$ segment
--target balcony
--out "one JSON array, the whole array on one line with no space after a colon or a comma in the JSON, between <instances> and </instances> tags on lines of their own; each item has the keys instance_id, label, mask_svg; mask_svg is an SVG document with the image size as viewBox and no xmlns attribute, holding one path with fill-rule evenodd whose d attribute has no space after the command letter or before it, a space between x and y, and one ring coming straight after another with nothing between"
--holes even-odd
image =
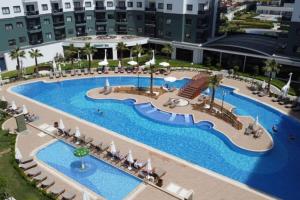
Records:
<instances>
[{"instance_id":1,"label":"balcony","mask_svg":"<svg viewBox=\"0 0 300 200\"><path fill-rule=\"evenodd\" d=\"M198 13L198 15L209 15L209 10L199 10Z\"/></svg>"},{"instance_id":2,"label":"balcony","mask_svg":"<svg viewBox=\"0 0 300 200\"><path fill-rule=\"evenodd\" d=\"M87 33L83 32L78 32L77 31L76 36L87 36Z\"/></svg>"},{"instance_id":3,"label":"balcony","mask_svg":"<svg viewBox=\"0 0 300 200\"><path fill-rule=\"evenodd\" d=\"M156 21L152 20L145 20L144 24L145 22L145 25L150 26L156 26Z\"/></svg>"},{"instance_id":4,"label":"balcony","mask_svg":"<svg viewBox=\"0 0 300 200\"><path fill-rule=\"evenodd\" d=\"M127 19L126 18L122 18L120 19L116 19L116 22L119 23L127 23Z\"/></svg>"},{"instance_id":5,"label":"balcony","mask_svg":"<svg viewBox=\"0 0 300 200\"><path fill-rule=\"evenodd\" d=\"M74 7L74 12L76 13L80 13L85 12L85 8L83 7Z\"/></svg>"},{"instance_id":6,"label":"balcony","mask_svg":"<svg viewBox=\"0 0 300 200\"><path fill-rule=\"evenodd\" d=\"M106 35L107 33L107 31L96 31L96 35Z\"/></svg>"},{"instance_id":7,"label":"balcony","mask_svg":"<svg viewBox=\"0 0 300 200\"><path fill-rule=\"evenodd\" d=\"M55 15L62 15L63 13L63 9L52 9L52 14Z\"/></svg>"},{"instance_id":8,"label":"balcony","mask_svg":"<svg viewBox=\"0 0 300 200\"><path fill-rule=\"evenodd\" d=\"M28 32L31 33L36 33L41 32L41 25L32 25L34 26L29 26L28 28Z\"/></svg>"},{"instance_id":9,"label":"balcony","mask_svg":"<svg viewBox=\"0 0 300 200\"><path fill-rule=\"evenodd\" d=\"M54 22L53 25L55 29L58 29L66 27L65 26L65 25L64 21L57 21L59 22Z\"/></svg>"},{"instance_id":10,"label":"balcony","mask_svg":"<svg viewBox=\"0 0 300 200\"><path fill-rule=\"evenodd\" d=\"M148 12L156 12L156 8L154 7L150 7L152 8L145 8L145 11Z\"/></svg>"},{"instance_id":11,"label":"balcony","mask_svg":"<svg viewBox=\"0 0 300 200\"><path fill-rule=\"evenodd\" d=\"M125 12L126 10L126 6L117 6L116 9L116 11L120 11Z\"/></svg>"},{"instance_id":12,"label":"balcony","mask_svg":"<svg viewBox=\"0 0 300 200\"><path fill-rule=\"evenodd\" d=\"M84 20L80 20L82 21L75 21L75 25L78 26L85 26L86 25L86 21Z\"/></svg>"},{"instance_id":13,"label":"balcony","mask_svg":"<svg viewBox=\"0 0 300 200\"><path fill-rule=\"evenodd\" d=\"M60 35L55 35L55 40L62 40L66 39L66 35L64 34L58 34Z\"/></svg>"},{"instance_id":14,"label":"balcony","mask_svg":"<svg viewBox=\"0 0 300 200\"><path fill-rule=\"evenodd\" d=\"M96 24L106 24L107 23L107 19L97 19L96 17Z\"/></svg>"},{"instance_id":15,"label":"balcony","mask_svg":"<svg viewBox=\"0 0 300 200\"><path fill-rule=\"evenodd\" d=\"M37 45L43 43L43 41L41 37L40 39L30 40L29 43L31 45Z\"/></svg>"},{"instance_id":16,"label":"balcony","mask_svg":"<svg viewBox=\"0 0 300 200\"><path fill-rule=\"evenodd\" d=\"M202 29L203 30L208 29L208 24L198 24L197 27L197 29Z\"/></svg>"},{"instance_id":17,"label":"balcony","mask_svg":"<svg viewBox=\"0 0 300 200\"><path fill-rule=\"evenodd\" d=\"M39 11L28 11L25 13L27 18L32 18L39 17Z\"/></svg>"},{"instance_id":18,"label":"balcony","mask_svg":"<svg viewBox=\"0 0 300 200\"><path fill-rule=\"evenodd\" d=\"M106 11L106 7L102 6L96 6L95 9L96 12L102 12Z\"/></svg>"}]
</instances>

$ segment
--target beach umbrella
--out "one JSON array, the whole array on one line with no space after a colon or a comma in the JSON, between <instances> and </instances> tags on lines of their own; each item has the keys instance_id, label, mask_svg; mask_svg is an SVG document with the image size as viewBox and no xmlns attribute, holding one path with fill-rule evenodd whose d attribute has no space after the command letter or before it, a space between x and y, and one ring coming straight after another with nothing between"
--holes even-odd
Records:
<instances>
[{"instance_id":1,"label":"beach umbrella","mask_svg":"<svg viewBox=\"0 0 300 200\"><path fill-rule=\"evenodd\" d=\"M205 89L203 93L206 95L209 95L210 93L210 88L208 86L206 90Z\"/></svg>"},{"instance_id":2,"label":"beach umbrella","mask_svg":"<svg viewBox=\"0 0 300 200\"><path fill-rule=\"evenodd\" d=\"M107 51L105 48L105 53L104 60L98 63L100 66L104 66L108 65L107 56Z\"/></svg>"},{"instance_id":3,"label":"beach umbrella","mask_svg":"<svg viewBox=\"0 0 300 200\"><path fill-rule=\"evenodd\" d=\"M75 132L75 137L77 138L81 136L81 134L79 128L80 127L76 127Z\"/></svg>"},{"instance_id":4,"label":"beach umbrella","mask_svg":"<svg viewBox=\"0 0 300 200\"><path fill-rule=\"evenodd\" d=\"M118 66L120 69L122 66L121 61L119 59Z\"/></svg>"},{"instance_id":5,"label":"beach umbrella","mask_svg":"<svg viewBox=\"0 0 300 200\"><path fill-rule=\"evenodd\" d=\"M112 141L110 147L110 153L113 155L115 155L117 151L116 148L115 143L114 145L114 141Z\"/></svg>"},{"instance_id":6,"label":"beach umbrella","mask_svg":"<svg viewBox=\"0 0 300 200\"><path fill-rule=\"evenodd\" d=\"M110 84L108 78L106 78L105 82L105 86L103 87L108 88L110 87Z\"/></svg>"},{"instance_id":7,"label":"beach umbrella","mask_svg":"<svg viewBox=\"0 0 300 200\"><path fill-rule=\"evenodd\" d=\"M12 101L11 104L11 109L13 110L17 110L17 107L15 101Z\"/></svg>"},{"instance_id":8,"label":"beach umbrella","mask_svg":"<svg viewBox=\"0 0 300 200\"><path fill-rule=\"evenodd\" d=\"M55 60L56 59L53 59L52 64L52 65L54 72L57 68L57 66Z\"/></svg>"},{"instance_id":9,"label":"beach umbrella","mask_svg":"<svg viewBox=\"0 0 300 200\"><path fill-rule=\"evenodd\" d=\"M127 160L130 164L128 168L130 171L132 169L131 164L135 163L134 162L133 155L132 157L132 152L130 149L127 157Z\"/></svg>"},{"instance_id":10,"label":"beach umbrella","mask_svg":"<svg viewBox=\"0 0 300 200\"><path fill-rule=\"evenodd\" d=\"M289 79L286 85L283 86L281 90L283 98L284 96L285 98L288 94L289 88L290 90L290 86L292 75L294 73L290 73L289 75Z\"/></svg>"},{"instance_id":11,"label":"beach umbrella","mask_svg":"<svg viewBox=\"0 0 300 200\"><path fill-rule=\"evenodd\" d=\"M17 147L15 150L15 159L17 160L21 160L23 158L21 153L19 149Z\"/></svg>"},{"instance_id":12,"label":"beach umbrella","mask_svg":"<svg viewBox=\"0 0 300 200\"><path fill-rule=\"evenodd\" d=\"M64 130L65 128L64 124L62 119L60 119L59 124L59 126L58 126L60 130Z\"/></svg>"},{"instance_id":13,"label":"beach umbrella","mask_svg":"<svg viewBox=\"0 0 300 200\"><path fill-rule=\"evenodd\" d=\"M6 100L4 96L2 96L1 99L1 101L5 101L6 103Z\"/></svg>"},{"instance_id":14,"label":"beach umbrella","mask_svg":"<svg viewBox=\"0 0 300 200\"><path fill-rule=\"evenodd\" d=\"M38 72L39 74L43 76L48 75L51 73L47 70L42 70Z\"/></svg>"},{"instance_id":15,"label":"beach umbrella","mask_svg":"<svg viewBox=\"0 0 300 200\"><path fill-rule=\"evenodd\" d=\"M176 77L168 76L170 77L166 77L165 76L164 81L168 82L172 83L170 82L174 82L178 79Z\"/></svg>"},{"instance_id":16,"label":"beach umbrella","mask_svg":"<svg viewBox=\"0 0 300 200\"><path fill-rule=\"evenodd\" d=\"M84 169L85 167L83 160L83 158L89 154L89 150L85 147L81 147L77 148L74 152L74 156L79 157L81 160L81 169Z\"/></svg>"},{"instance_id":17,"label":"beach umbrella","mask_svg":"<svg viewBox=\"0 0 300 200\"><path fill-rule=\"evenodd\" d=\"M135 61L132 60L128 62L129 65L134 66L138 64L136 61Z\"/></svg>"},{"instance_id":18,"label":"beach umbrella","mask_svg":"<svg viewBox=\"0 0 300 200\"><path fill-rule=\"evenodd\" d=\"M265 80L264 80L261 86L263 90L264 89L266 88L266 84Z\"/></svg>"},{"instance_id":19,"label":"beach umbrella","mask_svg":"<svg viewBox=\"0 0 300 200\"><path fill-rule=\"evenodd\" d=\"M29 113L27 108L24 104L22 107L23 114L25 115Z\"/></svg>"},{"instance_id":20,"label":"beach umbrella","mask_svg":"<svg viewBox=\"0 0 300 200\"><path fill-rule=\"evenodd\" d=\"M147 178L151 177L148 175L151 174L153 169L152 170L151 159L148 159L146 167L146 170L148 174L147 177Z\"/></svg>"},{"instance_id":21,"label":"beach umbrella","mask_svg":"<svg viewBox=\"0 0 300 200\"><path fill-rule=\"evenodd\" d=\"M90 198L89 194L85 191L83 194L83 200L90 200Z\"/></svg>"},{"instance_id":22,"label":"beach umbrella","mask_svg":"<svg viewBox=\"0 0 300 200\"><path fill-rule=\"evenodd\" d=\"M61 64L58 64L58 71L62 71L61 66Z\"/></svg>"},{"instance_id":23,"label":"beach umbrella","mask_svg":"<svg viewBox=\"0 0 300 200\"><path fill-rule=\"evenodd\" d=\"M162 62L158 64L161 66L164 67L169 67L171 65L167 62Z\"/></svg>"},{"instance_id":24,"label":"beach umbrella","mask_svg":"<svg viewBox=\"0 0 300 200\"><path fill-rule=\"evenodd\" d=\"M155 60L155 54L153 49L152 51L152 55L153 53L152 59L145 63L147 65L155 65L156 61Z\"/></svg>"}]
</instances>

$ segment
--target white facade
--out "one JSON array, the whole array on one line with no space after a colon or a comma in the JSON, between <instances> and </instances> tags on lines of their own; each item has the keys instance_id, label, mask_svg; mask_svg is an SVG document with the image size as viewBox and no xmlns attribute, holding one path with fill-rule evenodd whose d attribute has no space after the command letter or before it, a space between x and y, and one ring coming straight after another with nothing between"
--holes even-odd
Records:
<instances>
[{"instance_id":1,"label":"white facade","mask_svg":"<svg viewBox=\"0 0 300 200\"><path fill-rule=\"evenodd\" d=\"M0 3L0 19L11 18L17 17L24 16L23 0L10 0L4 1L6 0L1 0ZM20 12L16 12L14 9L14 6L20 6ZM5 14L2 10L6 8L10 9L9 10L9 14Z\"/></svg>"},{"instance_id":2,"label":"white facade","mask_svg":"<svg viewBox=\"0 0 300 200\"><path fill-rule=\"evenodd\" d=\"M257 9L256 12L262 14L266 14L279 15L283 15L285 13L293 13L294 8L297 8L297 6L293 6L295 5L291 3L287 3L283 5L285 6L279 6L269 5L271 6L265 5L257 5Z\"/></svg>"},{"instance_id":3,"label":"white facade","mask_svg":"<svg viewBox=\"0 0 300 200\"><path fill-rule=\"evenodd\" d=\"M63 47L61 42L57 42L59 43L46 44L42 46L34 47L34 49L39 49L40 51L43 55L42 57L38 58L38 63L42 63L46 62L53 61L53 60L57 53L63 55ZM35 65L35 61L33 57L32 59L29 54L29 51L33 48L25 48L27 49L22 49L24 50L26 54L25 53L26 58L22 58L21 61L21 66L25 68L26 67L33 66ZM7 71L15 70L16 69L17 61L10 58L9 52L5 53L4 52L4 57L7 68Z\"/></svg>"},{"instance_id":4,"label":"white facade","mask_svg":"<svg viewBox=\"0 0 300 200\"><path fill-rule=\"evenodd\" d=\"M212 0L158 0L156 1L157 7L157 11L166 13L179 14L192 14L197 15L198 13L198 8L199 4L204 4L205 6L206 4L205 9L209 9L209 2ZM167 8L167 4L172 4L172 10L168 10ZM164 4L163 9L160 9L158 5L161 4L159 3L163 3ZM192 10L188 10L187 7L187 5L192 5Z\"/></svg>"},{"instance_id":5,"label":"white facade","mask_svg":"<svg viewBox=\"0 0 300 200\"><path fill-rule=\"evenodd\" d=\"M300 0L295 0L294 7L294 9L291 21L294 22L300 22Z\"/></svg>"}]
</instances>

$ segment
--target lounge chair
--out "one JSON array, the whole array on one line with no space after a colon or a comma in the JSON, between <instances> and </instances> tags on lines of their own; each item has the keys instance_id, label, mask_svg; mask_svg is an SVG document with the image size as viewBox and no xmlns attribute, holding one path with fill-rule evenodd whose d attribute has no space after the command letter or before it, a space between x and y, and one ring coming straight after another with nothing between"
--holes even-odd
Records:
<instances>
[{"instance_id":1,"label":"lounge chair","mask_svg":"<svg viewBox=\"0 0 300 200\"><path fill-rule=\"evenodd\" d=\"M77 69L76 75L77 74L79 76L81 76L82 75L81 70L82 69Z\"/></svg>"},{"instance_id":2,"label":"lounge chair","mask_svg":"<svg viewBox=\"0 0 300 200\"><path fill-rule=\"evenodd\" d=\"M75 76L76 74L74 69L72 69L70 74L71 76Z\"/></svg>"},{"instance_id":3,"label":"lounge chair","mask_svg":"<svg viewBox=\"0 0 300 200\"><path fill-rule=\"evenodd\" d=\"M290 104L285 105L286 108L295 108L299 105L299 101L298 103L296 99L295 101L288 103Z\"/></svg>"},{"instance_id":4,"label":"lounge chair","mask_svg":"<svg viewBox=\"0 0 300 200\"><path fill-rule=\"evenodd\" d=\"M32 161L24 164L20 164L19 167L25 171L26 170L33 168L37 166L37 163L34 161Z\"/></svg>"},{"instance_id":5,"label":"lounge chair","mask_svg":"<svg viewBox=\"0 0 300 200\"><path fill-rule=\"evenodd\" d=\"M93 75L94 73L94 68L91 68L90 70L90 74Z\"/></svg>"},{"instance_id":6,"label":"lounge chair","mask_svg":"<svg viewBox=\"0 0 300 200\"><path fill-rule=\"evenodd\" d=\"M146 166L147 162L143 161L142 161L135 159L133 164L132 167L137 170L139 170Z\"/></svg>"},{"instance_id":7,"label":"lounge chair","mask_svg":"<svg viewBox=\"0 0 300 200\"><path fill-rule=\"evenodd\" d=\"M169 98L168 101L167 101L162 105L166 107L167 106L171 105L173 100L172 98Z\"/></svg>"},{"instance_id":8,"label":"lounge chair","mask_svg":"<svg viewBox=\"0 0 300 200\"><path fill-rule=\"evenodd\" d=\"M36 176L41 174L41 172L40 168L36 167L32 168L24 172L27 176L32 177Z\"/></svg>"},{"instance_id":9,"label":"lounge chair","mask_svg":"<svg viewBox=\"0 0 300 200\"><path fill-rule=\"evenodd\" d=\"M44 189L48 188L53 185L54 185L55 181L51 178L47 178L47 179L43 181L40 183L40 187Z\"/></svg>"},{"instance_id":10,"label":"lounge chair","mask_svg":"<svg viewBox=\"0 0 300 200\"><path fill-rule=\"evenodd\" d=\"M115 66L114 73L119 73L119 69L116 67Z\"/></svg>"},{"instance_id":11,"label":"lounge chair","mask_svg":"<svg viewBox=\"0 0 300 200\"><path fill-rule=\"evenodd\" d=\"M90 137L86 137L85 139L84 137L84 141L85 145L90 144L93 140L94 139Z\"/></svg>"},{"instance_id":12,"label":"lounge chair","mask_svg":"<svg viewBox=\"0 0 300 200\"><path fill-rule=\"evenodd\" d=\"M49 189L49 192L56 197L57 197L66 191L65 190L65 189L61 187L55 185Z\"/></svg>"},{"instance_id":13,"label":"lounge chair","mask_svg":"<svg viewBox=\"0 0 300 200\"><path fill-rule=\"evenodd\" d=\"M41 173L38 175L33 177L32 180L36 181L37 182L41 182L47 179L47 176L45 174Z\"/></svg>"},{"instance_id":14,"label":"lounge chair","mask_svg":"<svg viewBox=\"0 0 300 200\"><path fill-rule=\"evenodd\" d=\"M112 88L110 87L108 88L107 88L105 92L102 94L106 95L110 94L112 92Z\"/></svg>"},{"instance_id":15,"label":"lounge chair","mask_svg":"<svg viewBox=\"0 0 300 200\"><path fill-rule=\"evenodd\" d=\"M265 91L260 91L258 94L259 97L263 97L267 95L267 92Z\"/></svg>"},{"instance_id":16,"label":"lounge chair","mask_svg":"<svg viewBox=\"0 0 300 200\"><path fill-rule=\"evenodd\" d=\"M179 102L179 100L178 99L174 99L169 107L171 108L175 108Z\"/></svg>"},{"instance_id":17,"label":"lounge chair","mask_svg":"<svg viewBox=\"0 0 300 200\"><path fill-rule=\"evenodd\" d=\"M76 196L77 195L71 192L67 191L68 192L64 192L62 195L62 199L65 200L71 200L75 198Z\"/></svg>"},{"instance_id":18,"label":"lounge chair","mask_svg":"<svg viewBox=\"0 0 300 200\"><path fill-rule=\"evenodd\" d=\"M160 179L167 173L166 170L165 170L161 168L156 167L155 169L154 167L153 173L152 173L154 177L157 181Z\"/></svg>"},{"instance_id":19,"label":"lounge chair","mask_svg":"<svg viewBox=\"0 0 300 200\"><path fill-rule=\"evenodd\" d=\"M248 135L252 134L252 132L253 132L251 128L247 127L245 130L245 133L243 134Z\"/></svg>"},{"instance_id":20,"label":"lounge chair","mask_svg":"<svg viewBox=\"0 0 300 200\"><path fill-rule=\"evenodd\" d=\"M291 102L290 98L286 97L287 98L282 98L278 103L281 105L285 105Z\"/></svg>"},{"instance_id":21,"label":"lounge chair","mask_svg":"<svg viewBox=\"0 0 300 200\"><path fill-rule=\"evenodd\" d=\"M61 75L62 73L62 77L67 77L65 70L62 70Z\"/></svg>"},{"instance_id":22,"label":"lounge chair","mask_svg":"<svg viewBox=\"0 0 300 200\"><path fill-rule=\"evenodd\" d=\"M21 164L23 164L28 163L33 161L33 158L31 157L25 157L17 161Z\"/></svg>"},{"instance_id":23,"label":"lounge chair","mask_svg":"<svg viewBox=\"0 0 300 200\"><path fill-rule=\"evenodd\" d=\"M300 110L300 106L299 105L296 107L292 108L292 111L297 112L299 112Z\"/></svg>"},{"instance_id":24,"label":"lounge chair","mask_svg":"<svg viewBox=\"0 0 300 200\"><path fill-rule=\"evenodd\" d=\"M98 74L102 74L102 71L99 67L97 70Z\"/></svg>"},{"instance_id":25,"label":"lounge chair","mask_svg":"<svg viewBox=\"0 0 300 200\"><path fill-rule=\"evenodd\" d=\"M32 122L33 122L39 119L39 117L33 114L26 114L25 116L24 114L25 120L25 121L29 123Z\"/></svg>"},{"instance_id":26,"label":"lounge chair","mask_svg":"<svg viewBox=\"0 0 300 200\"><path fill-rule=\"evenodd\" d=\"M117 154L115 156L117 162L120 162L127 158L128 154L122 154L119 152L117 152Z\"/></svg>"},{"instance_id":27,"label":"lounge chair","mask_svg":"<svg viewBox=\"0 0 300 200\"><path fill-rule=\"evenodd\" d=\"M75 143L76 142L80 142L78 143L84 142L86 136L83 134L82 133L79 137L75 137L76 139Z\"/></svg>"},{"instance_id":28,"label":"lounge chair","mask_svg":"<svg viewBox=\"0 0 300 200\"><path fill-rule=\"evenodd\" d=\"M254 133L253 137L256 138L262 137L260 136L263 134L263 130L261 129L259 129L255 132Z\"/></svg>"},{"instance_id":29,"label":"lounge chair","mask_svg":"<svg viewBox=\"0 0 300 200\"><path fill-rule=\"evenodd\" d=\"M110 145L111 144L107 144L101 143L102 144L98 145L96 149L100 152L100 153L105 151L109 149Z\"/></svg>"},{"instance_id":30,"label":"lounge chair","mask_svg":"<svg viewBox=\"0 0 300 200\"><path fill-rule=\"evenodd\" d=\"M282 100L283 98L283 96L278 96L278 97L271 100L274 102L278 102Z\"/></svg>"},{"instance_id":31,"label":"lounge chair","mask_svg":"<svg viewBox=\"0 0 300 200\"><path fill-rule=\"evenodd\" d=\"M89 147L91 148L89 149L96 150L97 148L97 147L102 145L102 142L96 141L95 140L91 142Z\"/></svg>"},{"instance_id":32,"label":"lounge chair","mask_svg":"<svg viewBox=\"0 0 300 200\"><path fill-rule=\"evenodd\" d=\"M51 70L49 73L49 78L52 79L54 78L53 72Z\"/></svg>"},{"instance_id":33,"label":"lounge chair","mask_svg":"<svg viewBox=\"0 0 300 200\"><path fill-rule=\"evenodd\" d=\"M99 90L99 94L103 94L106 90L106 88L104 87Z\"/></svg>"},{"instance_id":34,"label":"lounge chair","mask_svg":"<svg viewBox=\"0 0 300 200\"><path fill-rule=\"evenodd\" d=\"M89 73L87 68L84 68L84 75L88 75Z\"/></svg>"},{"instance_id":35,"label":"lounge chair","mask_svg":"<svg viewBox=\"0 0 300 200\"><path fill-rule=\"evenodd\" d=\"M60 78L61 77L60 72L56 72L55 75L56 78Z\"/></svg>"}]
</instances>

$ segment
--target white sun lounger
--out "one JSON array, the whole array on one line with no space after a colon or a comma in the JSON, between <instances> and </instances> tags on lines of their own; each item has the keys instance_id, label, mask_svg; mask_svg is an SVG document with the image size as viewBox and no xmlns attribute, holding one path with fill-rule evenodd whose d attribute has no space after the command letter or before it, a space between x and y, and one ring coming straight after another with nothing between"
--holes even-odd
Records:
<instances>
[{"instance_id":1,"label":"white sun lounger","mask_svg":"<svg viewBox=\"0 0 300 200\"><path fill-rule=\"evenodd\" d=\"M32 161L24 164L20 164L19 167L24 170L27 170L36 166L37 166L37 163L34 161Z\"/></svg>"},{"instance_id":2,"label":"white sun lounger","mask_svg":"<svg viewBox=\"0 0 300 200\"><path fill-rule=\"evenodd\" d=\"M62 199L65 200L70 200L74 199L76 195L74 193L70 192L66 191L68 192L64 192L62 195Z\"/></svg>"},{"instance_id":3,"label":"white sun lounger","mask_svg":"<svg viewBox=\"0 0 300 200\"><path fill-rule=\"evenodd\" d=\"M51 178L50 178L48 179L47 179L41 182L40 186L42 187L40 188L47 188L53 185L54 185L55 181Z\"/></svg>"},{"instance_id":4,"label":"white sun lounger","mask_svg":"<svg viewBox=\"0 0 300 200\"><path fill-rule=\"evenodd\" d=\"M41 170L37 167L33 168L32 168L26 171L25 172L26 175L30 177L36 176L40 174L41 174Z\"/></svg>"},{"instance_id":5,"label":"white sun lounger","mask_svg":"<svg viewBox=\"0 0 300 200\"><path fill-rule=\"evenodd\" d=\"M49 189L49 192L55 196L58 196L65 192L65 189L61 187L55 185Z\"/></svg>"},{"instance_id":6,"label":"white sun lounger","mask_svg":"<svg viewBox=\"0 0 300 200\"><path fill-rule=\"evenodd\" d=\"M33 177L33 180L39 182L43 181L47 179L47 176L45 174L41 173L38 175Z\"/></svg>"}]
</instances>

